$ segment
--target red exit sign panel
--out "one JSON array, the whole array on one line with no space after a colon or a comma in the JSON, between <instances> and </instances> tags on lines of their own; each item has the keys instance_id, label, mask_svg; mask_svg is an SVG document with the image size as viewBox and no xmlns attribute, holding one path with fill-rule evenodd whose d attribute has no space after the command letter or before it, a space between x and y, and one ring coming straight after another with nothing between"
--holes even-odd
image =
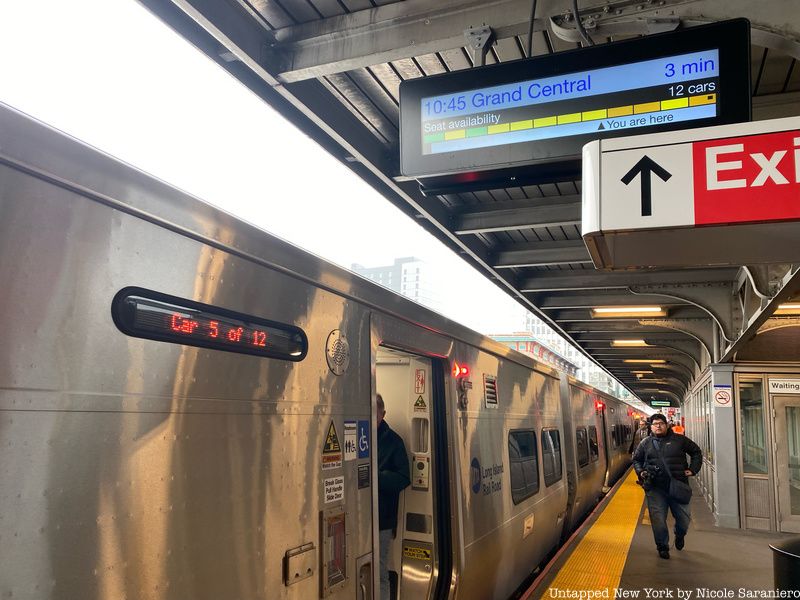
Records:
<instances>
[{"instance_id":1,"label":"red exit sign panel","mask_svg":"<svg viewBox=\"0 0 800 600\"><path fill-rule=\"evenodd\" d=\"M794 220L800 219L800 130L696 142L692 144L693 165L695 225Z\"/></svg>"}]
</instances>

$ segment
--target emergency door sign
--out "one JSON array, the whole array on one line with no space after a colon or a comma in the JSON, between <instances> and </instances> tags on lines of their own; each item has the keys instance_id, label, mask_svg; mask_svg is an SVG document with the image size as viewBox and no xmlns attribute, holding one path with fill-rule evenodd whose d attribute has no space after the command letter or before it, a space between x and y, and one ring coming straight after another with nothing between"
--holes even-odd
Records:
<instances>
[{"instance_id":1,"label":"emergency door sign","mask_svg":"<svg viewBox=\"0 0 800 600\"><path fill-rule=\"evenodd\" d=\"M719 257L704 255L703 246L729 244L740 254L733 261L751 257L748 252L757 254L753 259L759 262L800 258L775 248L781 241L794 239L800 228L800 146L800 117L594 141L586 145L583 154L583 234L597 267L692 265L687 246L698 250L697 264L719 264ZM678 252L674 263L661 263L648 256L647 241L651 244L674 244ZM640 231L656 232L663 229L682 230L668 238L663 235L640 239L628 237ZM645 264L636 265L637 249L644 249ZM767 249L754 242L753 236L763 236ZM737 235L748 238L744 246L737 248ZM732 225L747 225L747 229L722 230ZM659 249L667 262L669 247Z\"/></svg>"}]
</instances>

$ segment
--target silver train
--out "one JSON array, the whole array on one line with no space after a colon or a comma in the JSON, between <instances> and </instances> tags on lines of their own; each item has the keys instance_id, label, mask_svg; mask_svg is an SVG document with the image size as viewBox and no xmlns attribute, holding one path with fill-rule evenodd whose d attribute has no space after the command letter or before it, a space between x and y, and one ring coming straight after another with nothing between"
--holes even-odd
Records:
<instances>
[{"instance_id":1,"label":"silver train","mask_svg":"<svg viewBox=\"0 0 800 600\"><path fill-rule=\"evenodd\" d=\"M5 106L0 106L0 327L0 598L102 600L367 599L376 597L378 551L374 399L377 391L385 398L388 423L405 438L413 483L401 495L399 524L390 562L402 598L506 598L545 559L629 465L628 447L634 430L630 407L357 276L306 253Z\"/></svg>"}]
</instances>

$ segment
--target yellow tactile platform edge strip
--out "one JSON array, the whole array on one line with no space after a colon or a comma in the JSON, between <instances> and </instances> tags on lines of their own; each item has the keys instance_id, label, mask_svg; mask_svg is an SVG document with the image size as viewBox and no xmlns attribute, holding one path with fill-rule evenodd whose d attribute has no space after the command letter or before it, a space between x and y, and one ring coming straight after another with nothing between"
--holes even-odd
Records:
<instances>
[{"instance_id":1,"label":"yellow tactile platform edge strip","mask_svg":"<svg viewBox=\"0 0 800 600\"><path fill-rule=\"evenodd\" d=\"M543 598L558 597L556 590L589 590L601 592L607 589L610 597L614 598L614 590L618 587L640 514L644 496L642 489L636 485L636 474L632 470L608 505L577 546L543 595Z\"/></svg>"}]
</instances>

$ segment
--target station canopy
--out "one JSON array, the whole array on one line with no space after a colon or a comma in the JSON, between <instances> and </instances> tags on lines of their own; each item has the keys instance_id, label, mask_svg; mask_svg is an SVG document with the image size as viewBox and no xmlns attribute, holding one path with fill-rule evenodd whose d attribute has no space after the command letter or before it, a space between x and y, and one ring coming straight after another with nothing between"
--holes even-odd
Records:
<instances>
[{"instance_id":1,"label":"station canopy","mask_svg":"<svg viewBox=\"0 0 800 600\"><path fill-rule=\"evenodd\" d=\"M579 164L561 163L533 169L518 167L496 177L472 176L419 180L401 175L400 136L400 82L527 58L529 35L532 39L532 57L579 49L589 43L576 26L572 0L538 0L532 25L530 0L139 0L154 13L316 141L389 200L517 300L554 327L643 400L679 404L709 362L785 360L800 354L800 265L791 262L669 268L642 267L612 272L596 270L581 234L581 175ZM743 17L750 20L750 72L753 121L800 115L800 11L795 0L579 0L579 19L594 46ZM800 263L799 243L793 259Z\"/></svg>"}]
</instances>

